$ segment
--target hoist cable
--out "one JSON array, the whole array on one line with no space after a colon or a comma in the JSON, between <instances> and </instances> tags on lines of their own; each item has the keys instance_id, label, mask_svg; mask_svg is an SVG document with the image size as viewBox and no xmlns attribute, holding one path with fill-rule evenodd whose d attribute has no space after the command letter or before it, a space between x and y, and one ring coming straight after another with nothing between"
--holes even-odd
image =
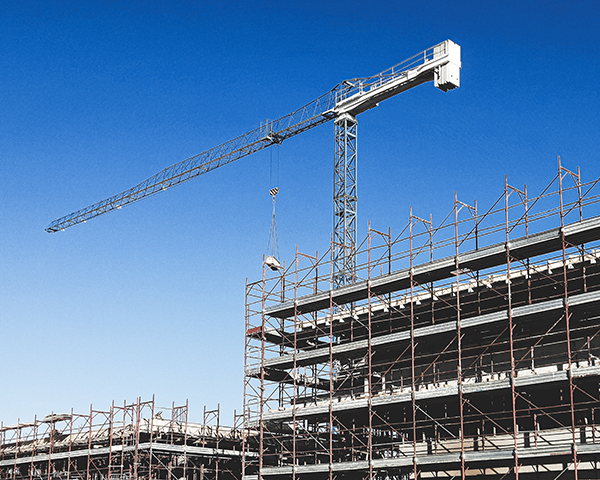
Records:
<instances>
[{"instance_id":1,"label":"hoist cable","mask_svg":"<svg viewBox=\"0 0 600 480\"><path fill-rule=\"evenodd\" d=\"M267 249L267 256L272 256L278 259L280 254L279 253L278 239L276 223L276 196L279 190L278 187L273 187L270 191L272 198L273 203L272 218Z\"/></svg>"}]
</instances>

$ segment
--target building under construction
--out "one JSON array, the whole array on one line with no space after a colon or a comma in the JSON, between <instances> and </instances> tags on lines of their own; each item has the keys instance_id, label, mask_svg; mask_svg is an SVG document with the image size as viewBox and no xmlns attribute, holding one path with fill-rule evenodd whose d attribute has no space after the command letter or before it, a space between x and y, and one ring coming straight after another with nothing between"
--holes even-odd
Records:
<instances>
[{"instance_id":1,"label":"building under construction","mask_svg":"<svg viewBox=\"0 0 600 480\"><path fill-rule=\"evenodd\" d=\"M262 280L246 286L246 323L244 411L229 429L220 425L219 410L204 412L203 424L188 422L188 405L158 408L153 401L111 406L109 410L49 415L13 425L0 424L0 480L256 480L360 478L519 478L546 479L599 477L600 429L595 423L600 409L600 179L583 183L579 174L559 166L557 177L536 197L505 182L504 192L483 212L475 202L465 203L456 197L450 213L437 226L431 218L410 213L407 225L397 236L370 228L364 242L346 256L355 262L349 283L341 285L332 264L338 244L324 254L307 255L297 252L293 263L281 266L265 263Z\"/></svg>"},{"instance_id":2,"label":"building under construction","mask_svg":"<svg viewBox=\"0 0 600 480\"><path fill-rule=\"evenodd\" d=\"M331 250L321 255L296 254L294 261L274 272L265 265L262 279L246 287L245 420L251 434L258 439L258 456L244 460L244 479L423 478L599 478L600 428L595 424L600 412L600 191L595 181L582 184L580 173L570 171L559 165L557 177L540 193L530 198L526 188L506 185L495 203L483 210L475 203L456 199L447 217L436 226L429 215L420 217L411 211L407 226L396 236L370 228L364 242L357 249L354 281L335 289Z\"/></svg>"},{"instance_id":3,"label":"building under construction","mask_svg":"<svg viewBox=\"0 0 600 480\"><path fill-rule=\"evenodd\" d=\"M62 479L69 480L135 480L139 479L174 480L185 478L191 480L239 480L241 469L242 423L232 428L220 426L220 410L204 410L204 423L198 424L188 422L188 405L157 408L154 401L143 402L138 399L135 403L118 406L113 403L109 411L98 411L91 407L89 413L50 414L42 418L10 426L0 425L0 480Z\"/></svg>"}]
</instances>

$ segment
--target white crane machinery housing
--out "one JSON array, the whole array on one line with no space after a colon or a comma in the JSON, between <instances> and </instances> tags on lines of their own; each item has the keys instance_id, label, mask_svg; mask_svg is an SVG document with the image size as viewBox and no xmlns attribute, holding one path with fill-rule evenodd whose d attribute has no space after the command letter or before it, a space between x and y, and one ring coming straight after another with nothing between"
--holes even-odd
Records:
<instances>
[{"instance_id":1,"label":"white crane machinery housing","mask_svg":"<svg viewBox=\"0 0 600 480\"><path fill-rule=\"evenodd\" d=\"M332 111L337 118L346 113L355 117L359 114L378 105L382 101L428 81L434 81L435 87L445 92L460 86L461 50L460 46L449 39L427 50L415 57L411 57L412 63L420 63L412 68L400 70L395 66L372 77L354 80L347 80L341 83L351 89L341 92ZM404 62L400 65L404 67Z\"/></svg>"}]
</instances>

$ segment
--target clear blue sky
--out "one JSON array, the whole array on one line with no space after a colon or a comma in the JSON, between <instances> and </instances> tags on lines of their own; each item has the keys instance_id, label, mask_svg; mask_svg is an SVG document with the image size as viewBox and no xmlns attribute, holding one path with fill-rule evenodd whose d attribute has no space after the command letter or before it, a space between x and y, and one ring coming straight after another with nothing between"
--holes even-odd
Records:
<instances>
[{"instance_id":1,"label":"clear blue sky","mask_svg":"<svg viewBox=\"0 0 600 480\"><path fill-rule=\"evenodd\" d=\"M391 99L359 117L359 237L364 236L369 218L375 228L399 231L406 223L410 204L418 215L440 218L450 210L455 189L465 202L477 198L483 207L502 192L505 173L514 186L527 185L534 194L555 174L558 154L569 169L581 166L584 180L599 177L600 100L599 9L596 2L506 2L222 1L68 2L0 1L0 340L1 344L0 421L11 423L58 411L108 408L112 400L156 397L160 405L190 401L192 420L201 420L202 405L223 407L225 423L230 423L232 409L242 409L245 279L259 279L270 226L270 151L261 152L162 194L57 234L43 232L52 220L126 189L168 166L254 128L263 120L282 116L322 94L345 78L371 75L449 37L463 47L462 88L445 94L428 84ZM279 157L278 227L282 258L292 259L296 243L307 254L328 249L332 222L333 125L329 124L285 142L274 155Z\"/></svg>"}]
</instances>

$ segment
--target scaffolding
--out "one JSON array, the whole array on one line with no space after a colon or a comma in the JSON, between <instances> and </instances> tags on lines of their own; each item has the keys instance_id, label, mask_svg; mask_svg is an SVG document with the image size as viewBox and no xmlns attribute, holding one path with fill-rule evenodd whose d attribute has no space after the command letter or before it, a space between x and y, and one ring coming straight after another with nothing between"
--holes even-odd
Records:
<instances>
[{"instance_id":1,"label":"scaffolding","mask_svg":"<svg viewBox=\"0 0 600 480\"><path fill-rule=\"evenodd\" d=\"M142 401L138 398L135 403L118 405L113 402L108 412L91 408L88 414L77 414L72 411L67 414L52 413L40 419L8 426L0 423L0 480L136 480L140 479L155 480L240 480L242 448L242 416L234 414L234 428L220 426L220 409L204 411L203 424L192 423L188 419L188 404L166 408L156 407L154 400Z\"/></svg>"},{"instance_id":2,"label":"scaffolding","mask_svg":"<svg viewBox=\"0 0 600 480\"><path fill-rule=\"evenodd\" d=\"M293 262L274 273L264 265L262 279L246 285L244 421L250 437L258 441L258 456L242 460L244 479L301 479L516 478L598 478L597 462L600 458L600 425L596 425L600 404L600 198L597 189L600 178L583 184L580 173L563 168L559 160L557 175L539 195L530 198L526 187L518 188L505 181L503 193L483 213L476 202L465 203L455 195L453 208L439 225L410 211L408 223L398 236L371 228L356 253L355 282L336 288L331 253L308 255L297 251Z\"/></svg>"}]
</instances>

